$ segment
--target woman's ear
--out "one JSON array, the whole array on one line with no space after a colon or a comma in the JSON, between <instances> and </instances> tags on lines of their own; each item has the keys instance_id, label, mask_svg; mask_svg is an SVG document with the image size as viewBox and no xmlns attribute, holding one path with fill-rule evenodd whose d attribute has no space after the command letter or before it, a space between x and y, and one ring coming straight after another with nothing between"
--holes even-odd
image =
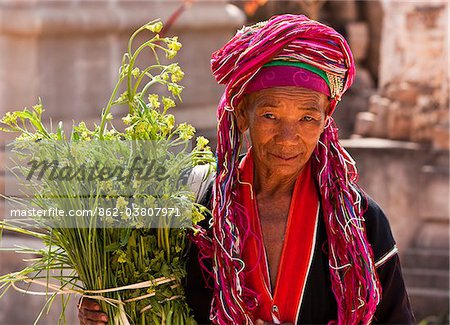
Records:
<instances>
[{"instance_id":1,"label":"woman's ear","mask_svg":"<svg viewBox=\"0 0 450 325\"><path fill-rule=\"evenodd\" d=\"M243 133L248 129L249 125L248 111L248 107L247 106L248 102L247 98L244 97L237 106L235 110L235 114L237 121L238 128L241 133Z\"/></svg>"}]
</instances>

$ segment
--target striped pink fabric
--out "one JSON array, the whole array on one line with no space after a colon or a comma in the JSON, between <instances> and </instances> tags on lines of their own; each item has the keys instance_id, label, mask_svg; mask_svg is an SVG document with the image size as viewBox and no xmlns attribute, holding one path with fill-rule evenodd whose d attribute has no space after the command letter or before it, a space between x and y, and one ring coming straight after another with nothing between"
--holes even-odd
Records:
<instances>
[{"instance_id":1,"label":"striped pink fabric","mask_svg":"<svg viewBox=\"0 0 450 325\"><path fill-rule=\"evenodd\" d=\"M245 89L244 94L247 94L268 88L290 86L307 88L324 94L330 97L330 91L329 87L323 78L312 72L302 68L287 66L271 66L269 67L263 67L250 81Z\"/></svg>"}]
</instances>

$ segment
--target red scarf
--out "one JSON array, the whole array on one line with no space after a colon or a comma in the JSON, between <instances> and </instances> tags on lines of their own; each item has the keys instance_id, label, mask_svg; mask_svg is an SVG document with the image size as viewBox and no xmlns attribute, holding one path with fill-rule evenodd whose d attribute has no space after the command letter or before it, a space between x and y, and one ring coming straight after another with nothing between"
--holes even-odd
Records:
<instances>
[{"instance_id":1,"label":"red scarf","mask_svg":"<svg viewBox=\"0 0 450 325\"><path fill-rule=\"evenodd\" d=\"M298 316L302 298L315 244L315 237L318 218L319 201L316 187L311 175L310 163L307 164L297 179L294 188L287 221L285 237L278 269L275 288L273 294L270 285L270 280L267 259L257 207L256 196L252 189L254 168L251 150L241 162L239 167L240 175L240 183L239 187L240 201L244 206L249 214L251 234L247 239L244 245L243 256L247 271L245 278L245 285L259 294L258 306L254 314L254 320L259 318L265 321L276 323L289 322L296 323Z\"/></svg>"}]
</instances>

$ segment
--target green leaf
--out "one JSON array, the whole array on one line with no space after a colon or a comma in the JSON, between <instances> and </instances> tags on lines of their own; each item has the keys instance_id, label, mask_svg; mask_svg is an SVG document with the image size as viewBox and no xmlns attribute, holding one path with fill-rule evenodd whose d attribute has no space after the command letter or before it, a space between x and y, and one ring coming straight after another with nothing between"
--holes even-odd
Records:
<instances>
[{"instance_id":1,"label":"green leaf","mask_svg":"<svg viewBox=\"0 0 450 325\"><path fill-rule=\"evenodd\" d=\"M105 247L105 253L107 253L115 251L119 249L120 248L120 244L117 242L115 242L110 244Z\"/></svg>"},{"instance_id":2,"label":"green leaf","mask_svg":"<svg viewBox=\"0 0 450 325\"><path fill-rule=\"evenodd\" d=\"M120 234L120 246L123 247L127 245L132 231L132 228L122 228Z\"/></svg>"}]
</instances>

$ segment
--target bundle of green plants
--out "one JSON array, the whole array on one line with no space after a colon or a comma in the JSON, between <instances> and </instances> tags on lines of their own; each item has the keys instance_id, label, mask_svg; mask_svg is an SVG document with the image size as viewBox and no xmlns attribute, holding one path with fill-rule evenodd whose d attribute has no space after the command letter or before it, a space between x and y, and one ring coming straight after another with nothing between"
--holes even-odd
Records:
<instances>
[{"instance_id":1,"label":"bundle of green plants","mask_svg":"<svg viewBox=\"0 0 450 325\"><path fill-rule=\"evenodd\" d=\"M188 186L187 179L194 166L205 165L212 169L214 158L204 137L195 137L195 129L187 123L177 124L173 115L168 113L174 106L183 88L179 83L184 75L178 64L171 61L181 47L176 37L161 37L162 22L155 20L141 27L131 37L119 71L118 80L107 106L102 110L100 123L90 128L83 121L66 131L61 122L55 128L45 125L42 116L44 110L41 102L30 109L8 113L1 119L2 131L17 132L18 136L8 147L12 154L12 170L25 194L21 197L6 196L7 200L20 209L10 209L15 215L0 222L0 229L38 238L44 244L42 249L16 248L19 252L36 254L36 258L23 270L1 276L0 281L3 295L11 288L28 293L46 295L47 302L36 321L45 310L49 308L57 297L61 297L63 308L61 322L65 322L64 313L70 296L77 295L97 300L108 315L111 324L195 324L186 301L182 282L186 274L185 266L189 231L210 211L195 202L195 194ZM154 55L154 62L143 68L137 65L137 58L150 54ZM120 119L113 118L114 106L128 107L128 114ZM135 47L134 40L138 34L150 35L149 39ZM32 292L27 284L43 287L40 292ZM160 55L165 55L164 64L160 61Z\"/></svg>"}]
</instances>

